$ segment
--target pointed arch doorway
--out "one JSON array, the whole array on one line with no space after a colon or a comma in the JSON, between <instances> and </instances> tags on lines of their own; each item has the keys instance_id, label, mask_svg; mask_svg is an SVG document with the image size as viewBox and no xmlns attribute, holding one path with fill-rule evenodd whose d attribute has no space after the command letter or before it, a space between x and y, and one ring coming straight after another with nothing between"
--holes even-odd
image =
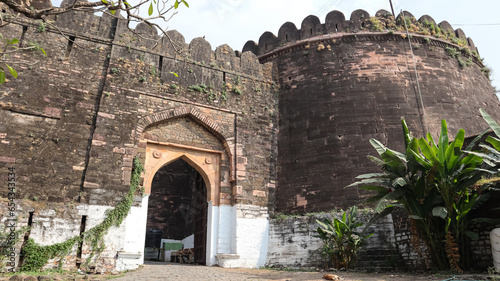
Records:
<instances>
[{"instance_id":1,"label":"pointed arch doorway","mask_svg":"<svg viewBox=\"0 0 500 281\"><path fill-rule=\"evenodd\" d=\"M194 254L194 262L198 264L206 264L207 210L208 206L207 199L206 185L201 174L181 157L178 159L160 168L155 174L152 181L148 207L147 224L146 228L148 233L161 237L162 244L167 242L167 248L176 245L182 244L184 249L192 249ZM151 243L157 241L146 234L146 246L150 246Z\"/></svg>"},{"instance_id":2,"label":"pointed arch doorway","mask_svg":"<svg viewBox=\"0 0 500 281\"><path fill-rule=\"evenodd\" d=\"M148 141L146 148L144 183L145 193L150 194L148 206L148 225L150 216L150 210L156 210L161 206L170 205L168 210L173 213L177 213L177 222L182 221L174 225L178 232L172 238L162 235L162 239L181 240L185 248L193 248L196 263L211 265L215 263L216 245L218 232L217 225L217 216L213 211L215 207L219 206L220 172L220 163L223 152L212 150L186 147L179 145ZM157 194L155 190L163 190L157 186L169 182L178 187L162 189L169 194ZM168 216L160 215L159 221L169 216L175 223L175 215ZM155 203L155 197L162 197L163 204ZM173 174L181 175L177 180L172 178ZM184 225L186 231L178 230L183 227L183 222L189 222ZM152 224L145 229L153 228L160 229ZM169 235L173 232L165 231ZM180 197L185 197L181 201ZM190 188L181 188L186 186Z\"/></svg>"}]
</instances>

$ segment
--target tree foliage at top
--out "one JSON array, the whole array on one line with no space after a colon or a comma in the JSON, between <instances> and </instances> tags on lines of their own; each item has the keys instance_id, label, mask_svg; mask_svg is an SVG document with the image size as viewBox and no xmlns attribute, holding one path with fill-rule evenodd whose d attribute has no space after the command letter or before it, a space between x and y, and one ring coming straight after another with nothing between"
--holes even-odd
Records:
<instances>
[{"instance_id":1,"label":"tree foliage at top","mask_svg":"<svg viewBox=\"0 0 500 281\"><path fill-rule=\"evenodd\" d=\"M53 6L51 0L45 0L38 2L34 2L31 0L2 0L1 2L14 12L8 16L11 17L16 14L21 14L28 18L34 19L47 20L49 16L57 15L75 11L92 13L101 12L123 18L129 22L144 22L151 26L155 26L164 32L164 29L153 21L159 19L167 22L172 16L172 13L182 4L187 7L190 5L184 0L176 0L172 1L166 0L133 0L129 1L121 0L102 0L93 2L81 0L70 0L59 7ZM147 9L147 15L140 11ZM4 17L1 23L4 24Z\"/></svg>"}]
</instances>

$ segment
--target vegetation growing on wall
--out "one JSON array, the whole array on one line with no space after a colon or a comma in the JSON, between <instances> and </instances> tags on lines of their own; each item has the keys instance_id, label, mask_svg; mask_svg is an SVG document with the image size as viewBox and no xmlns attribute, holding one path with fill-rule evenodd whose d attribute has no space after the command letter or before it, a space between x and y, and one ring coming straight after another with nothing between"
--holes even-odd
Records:
<instances>
[{"instance_id":1,"label":"vegetation growing on wall","mask_svg":"<svg viewBox=\"0 0 500 281\"><path fill-rule=\"evenodd\" d=\"M470 152L481 136L477 137L467 148L466 151L462 150L465 133L463 129L459 130L453 142L449 143L446 121L442 121L441 133L437 144L429 133L426 138L415 139L411 135L403 119L402 123L406 150L402 152L391 150L375 139L369 141L379 154L380 158L370 156L371 160L381 167L382 172L361 175L356 178L358 181L350 185L378 193L367 201L376 203L375 211L381 216L385 216L395 209L405 210L416 229L416 233L425 243L434 266L439 270L452 269L458 272L471 267L470 241L478 239L478 234L471 230L472 223L494 223L492 219L472 217L472 211L480 207L490 196L491 181L486 181L482 184L477 184L482 178L500 173L500 140L489 136L486 140L495 147L482 146L489 154L481 152ZM489 118L489 124L493 128L495 123Z\"/></svg>"},{"instance_id":2,"label":"vegetation growing on wall","mask_svg":"<svg viewBox=\"0 0 500 281\"><path fill-rule=\"evenodd\" d=\"M373 17L365 20L366 26L370 28L373 31L382 31L386 30L401 31L406 32L407 27L409 32L424 35L428 35L436 37L450 42L458 45L461 47L467 47L467 40L456 37L453 31L441 29L439 26L433 23L426 20L422 22L417 21L414 17L409 18L407 17L404 22L403 17L399 17L396 20L391 14L387 14L380 17Z\"/></svg>"},{"instance_id":3,"label":"vegetation growing on wall","mask_svg":"<svg viewBox=\"0 0 500 281\"><path fill-rule=\"evenodd\" d=\"M467 40L456 37L455 32L448 30L443 30L437 25L426 20L422 22L417 21L415 18L406 18L405 22L400 16L396 21L391 14L387 14L380 17L375 17L365 20L365 23L368 28L373 31L385 31L390 34L394 34L394 31L406 32L407 27L409 32L428 36L432 36L449 42L459 46L459 48L450 47L446 47L446 51L451 57L456 58L460 66L460 67L471 66L474 58L481 62L483 61L475 50L471 51L468 46ZM429 38L425 37L424 39L427 45L431 42ZM489 73L483 72L487 77Z\"/></svg>"},{"instance_id":4,"label":"vegetation growing on wall","mask_svg":"<svg viewBox=\"0 0 500 281\"><path fill-rule=\"evenodd\" d=\"M76 236L63 242L45 246L38 245L31 237L22 249L21 253L24 257L24 263L21 267L21 271L39 271L46 265L49 259L60 257L59 266L61 268L64 261L64 257L71 252L76 244L83 241L90 244L91 252L83 267L88 266L94 256L99 254L105 249L104 236L111 226L119 226L127 216L133 202L134 195L139 188L140 176L144 169L142 163L136 158L134 158L133 167L130 184L130 189L123 199L116 205L114 209L111 209L106 212L106 218L99 224L84 232L80 236Z\"/></svg>"}]
</instances>

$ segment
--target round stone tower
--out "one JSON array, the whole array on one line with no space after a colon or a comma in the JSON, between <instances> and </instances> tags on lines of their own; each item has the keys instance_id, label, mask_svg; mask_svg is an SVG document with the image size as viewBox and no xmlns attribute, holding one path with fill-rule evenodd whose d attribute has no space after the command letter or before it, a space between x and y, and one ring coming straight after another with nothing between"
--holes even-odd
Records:
<instances>
[{"instance_id":1,"label":"round stone tower","mask_svg":"<svg viewBox=\"0 0 500 281\"><path fill-rule=\"evenodd\" d=\"M403 12L395 19L388 11L380 10L373 18L365 10L355 10L348 21L341 12L333 11L328 14L323 25L315 15L304 19L299 30L293 23L287 22L280 28L277 36L267 31L260 37L258 45L253 40L246 43L242 51L253 51L262 63L272 61L281 87L279 105L278 176L275 204L276 212L309 212L342 208L361 203L364 195L356 188L344 189L358 174L379 170L367 159L367 155L377 155L369 142L369 138L374 138L394 149L401 150L403 146L401 119L405 119L414 135L421 136L428 131L434 136L438 136L441 118L447 120L452 135L460 128L464 128L468 137L482 132L487 126L480 116L479 108L483 108L495 118L500 121L499 103L489 80L487 70L480 59L473 41L460 29L455 30L445 21L438 24L429 16L423 16L417 21L409 12Z\"/></svg>"}]
</instances>

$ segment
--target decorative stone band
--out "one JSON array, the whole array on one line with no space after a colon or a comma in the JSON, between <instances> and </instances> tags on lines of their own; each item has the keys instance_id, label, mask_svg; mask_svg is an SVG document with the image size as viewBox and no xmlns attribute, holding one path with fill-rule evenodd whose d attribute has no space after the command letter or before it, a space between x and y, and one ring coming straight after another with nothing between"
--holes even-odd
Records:
<instances>
[{"instance_id":1,"label":"decorative stone band","mask_svg":"<svg viewBox=\"0 0 500 281\"><path fill-rule=\"evenodd\" d=\"M406 33L402 32L395 32L390 34L367 32L359 32L357 33L343 33L329 34L297 41L292 44L287 45L275 49L270 52L260 55L259 56L260 61L263 63L274 60L276 57L292 51L301 50L305 50L310 48L314 49L321 44L331 44L333 48L335 44L344 43L348 43L368 41L399 41L406 40ZM411 42L417 44L426 44L430 46L434 46L444 48L449 47L460 48L460 47L445 40L434 38L428 42L427 41L428 36L412 34ZM477 64L480 67L484 67L483 63L476 56L471 56L473 62Z\"/></svg>"},{"instance_id":2,"label":"decorative stone band","mask_svg":"<svg viewBox=\"0 0 500 281\"><path fill-rule=\"evenodd\" d=\"M148 127L171 118L189 116L196 120L210 131L221 141L230 160L230 175L231 179L235 178L235 166L234 161L235 151L233 139L235 139L225 133L227 132L222 125L218 122L209 117L204 114L194 106L187 106L183 107L172 109L142 117L138 122L136 130L136 136L140 136L144 131Z\"/></svg>"}]
</instances>

